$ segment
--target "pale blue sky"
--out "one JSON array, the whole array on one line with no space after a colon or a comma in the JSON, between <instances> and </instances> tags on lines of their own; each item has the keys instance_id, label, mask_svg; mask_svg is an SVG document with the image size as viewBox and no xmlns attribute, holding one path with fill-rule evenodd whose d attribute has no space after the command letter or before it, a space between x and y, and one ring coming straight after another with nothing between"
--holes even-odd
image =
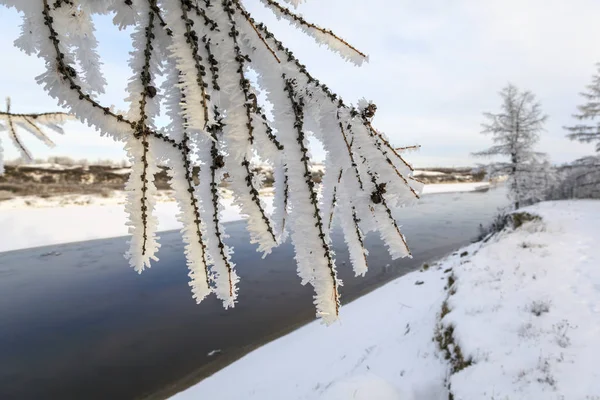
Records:
<instances>
[{"instance_id":1,"label":"pale blue sky","mask_svg":"<svg viewBox=\"0 0 600 400\"><path fill-rule=\"evenodd\" d=\"M367 2L348 0L309 0L299 10L310 20L332 29L369 55L372 61L360 68L347 64L283 22L278 22L254 0L247 0L248 7L257 19L267 22L314 74L351 103L364 96L378 104L376 126L387 133L396 145L422 144L422 152L409 155L409 159L417 166L454 166L473 165L480 160L470 157L470 153L490 145L489 138L479 134L482 111L497 111L500 101L497 93L508 81L536 93L550 117L539 150L548 152L553 162L565 162L593 152L593 146L570 142L565 138L562 126L573 122L571 116L580 100L578 94L589 81L596 61L600 61L600 23L600 4L595 0L458 0L450 2L443 0L371 0ZM31 112L57 109L54 103L33 80L44 69L41 60L22 54L11 45L18 35L20 21L16 12L0 6L0 97L12 96L14 111ZM120 146L77 123L69 123L64 138L53 136L58 146L50 151L28 136L27 141L36 156L67 155L76 158L125 158ZM126 64L129 41L128 34L112 28L109 18L101 18L97 26L109 89L103 101L121 107L129 71ZM7 158L14 158L18 153L3 139Z\"/></svg>"}]
</instances>

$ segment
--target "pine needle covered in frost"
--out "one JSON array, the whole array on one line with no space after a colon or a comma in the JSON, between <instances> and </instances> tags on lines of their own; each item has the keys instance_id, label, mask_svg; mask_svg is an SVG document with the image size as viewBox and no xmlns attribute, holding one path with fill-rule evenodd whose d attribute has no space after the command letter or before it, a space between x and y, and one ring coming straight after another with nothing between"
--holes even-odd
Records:
<instances>
[{"instance_id":1,"label":"pine needle covered in frost","mask_svg":"<svg viewBox=\"0 0 600 400\"><path fill-rule=\"evenodd\" d=\"M14 145L19 151L23 159L27 161L33 161L33 157L23 141L19 132L24 131L32 135L45 144L50 147L54 147L54 143L43 130L49 129L61 134L63 133L61 126L71 117L63 112L40 113L31 113L27 114L19 113L15 113L11 111L11 101L8 97L6 100L6 111L0 111L0 132L6 132ZM0 140L0 176L4 170L2 144Z\"/></svg>"},{"instance_id":2,"label":"pine needle covered in frost","mask_svg":"<svg viewBox=\"0 0 600 400\"><path fill-rule=\"evenodd\" d=\"M131 240L127 256L133 268L140 273L156 259L159 247L154 210L156 189L153 179L158 164L167 164L179 207L193 296L199 302L213 291L227 308L236 305L238 279L221 217L221 200L218 187L225 179L234 196L234 201L245 216L251 240L264 255L290 237L294 246L298 272L303 283L314 286L316 314L329 324L339 315L340 287L330 236L334 216L339 216L356 275L364 275L368 270L364 235L377 230L394 258L411 254L391 210L419 197L423 184L412 179L413 170L383 133L371 126L376 107L363 99L356 107L348 104L310 73L264 24L255 21L240 0L0 0L0 4L15 7L24 14L22 35L15 45L46 60L46 72L36 78L52 97L83 122L94 126L103 134L123 142L134 167L127 187ZM112 14L115 26L132 28L131 78L127 87L129 108L126 113L100 104L96 97L105 87L94 29L94 14ZM360 65L368 56L334 33L316 25L275 0L261 0L267 8L347 60ZM321 199L311 173L311 159L308 149L308 126L328 154ZM257 161L270 164L274 170L274 212L270 215L258 193L262 181L251 166ZM157 115L166 115L170 123L162 128L157 125ZM192 178L192 168L200 168L198 186ZM266 94L268 106L259 102L258 93ZM295 8L303 1L285 0ZM272 121L264 112L272 108Z\"/></svg>"}]
</instances>

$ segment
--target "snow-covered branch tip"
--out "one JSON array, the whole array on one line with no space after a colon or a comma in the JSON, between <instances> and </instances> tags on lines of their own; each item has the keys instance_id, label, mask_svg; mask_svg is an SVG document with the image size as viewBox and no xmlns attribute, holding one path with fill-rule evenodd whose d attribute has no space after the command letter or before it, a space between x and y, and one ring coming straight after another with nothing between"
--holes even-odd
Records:
<instances>
[{"instance_id":1,"label":"snow-covered branch tip","mask_svg":"<svg viewBox=\"0 0 600 400\"><path fill-rule=\"evenodd\" d=\"M398 147L394 149L399 153L410 152L415 152L420 150L422 146L418 145L411 145L413 146L410 146Z\"/></svg>"},{"instance_id":2,"label":"snow-covered branch tip","mask_svg":"<svg viewBox=\"0 0 600 400\"><path fill-rule=\"evenodd\" d=\"M0 0L0 4L14 7L23 14L23 31L15 44L29 54L36 54L46 62L46 72L36 78L46 91L78 119L123 143L133 165L127 188L130 240L127 256L132 267L139 273L150 266L158 257L157 219L154 211L156 191L154 176L159 164L166 164L177 201L193 297L199 302L213 292L228 308L237 302L237 276L222 217L221 185L226 185L233 193L234 202L246 218L250 239L265 256L289 237L293 241L299 277L314 287L317 315L329 324L339 317L340 285L330 235L338 216L356 275L365 275L368 267L364 238L367 233L378 231L393 258L411 255L393 213L394 208L417 199L424 185L413 178L413 169L385 134L372 127L376 106L362 99L357 106L348 105L326 85L318 80L266 26L253 18L241 0L67 0ZM125 112L102 104L97 95L105 89L94 26L96 15L112 14L114 25L130 30L133 47L129 61L131 76L127 88L129 109ZM360 64L367 56L332 32L311 23L274 0L262 0L267 7L348 60ZM321 184L314 182L308 143L310 133L322 143L327 155L325 175ZM274 172L273 212L260 195L262 180L253 165L270 165ZM259 94L266 94L266 104L261 103ZM296 7L301 0L285 0ZM8 130L16 122L12 115ZM199 171L197 182L192 171ZM272 118L264 111L272 109Z\"/></svg>"},{"instance_id":3,"label":"snow-covered branch tip","mask_svg":"<svg viewBox=\"0 0 600 400\"><path fill-rule=\"evenodd\" d=\"M289 9L274 0L261 0L265 6L271 10L278 19L285 19L291 24L313 38L317 43L326 45L331 50L337 53L348 61L361 65L364 61L368 61L368 56L337 35L332 31L321 27L308 21L301 15L293 12ZM293 1L293 5L297 7L299 1Z\"/></svg>"},{"instance_id":4,"label":"snow-covered branch tip","mask_svg":"<svg viewBox=\"0 0 600 400\"><path fill-rule=\"evenodd\" d=\"M60 112L36 113L15 113L11 111L11 101L8 97L6 100L6 111L0 111L0 132L6 132L14 145L26 161L32 161L32 156L21 137L18 131L23 131L32 135L49 147L54 147L54 143L43 129L49 129L59 134L63 134L62 126L68 119L74 119L67 114ZM2 146L0 140L0 176L4 171Z\"/></svg>"}]
</instances>

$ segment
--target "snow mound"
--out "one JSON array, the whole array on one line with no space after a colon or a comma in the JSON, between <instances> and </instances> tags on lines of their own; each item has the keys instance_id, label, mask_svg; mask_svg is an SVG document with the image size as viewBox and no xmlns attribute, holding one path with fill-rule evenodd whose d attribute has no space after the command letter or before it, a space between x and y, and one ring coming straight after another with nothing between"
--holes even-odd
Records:
<instances>
[{"instance_id":1,"label":"snow mound","mask_svg":"<svg viewBox=\"0 0 600 400\"><path fill-rule=\"evenodd\" d=\"M542 217L541 221L530 222L515 230L498 234L471 255L446 266L453 269L454 283L447 301L449 312L442 320L443 327L452 326L453 346L459 346L462 355L471 365L453 374L449 382L455 399L596 399L600 398L600 373L597 367L600 348L600 249L598 245L600 233L600 201L564 201L537 204L524 210Z\"/></svg>"}]
</instances>

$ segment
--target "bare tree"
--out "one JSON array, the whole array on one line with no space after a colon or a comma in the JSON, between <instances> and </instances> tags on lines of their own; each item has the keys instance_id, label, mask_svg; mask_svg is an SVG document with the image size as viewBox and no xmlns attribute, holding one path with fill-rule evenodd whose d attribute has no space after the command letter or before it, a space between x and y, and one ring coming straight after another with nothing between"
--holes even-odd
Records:
<instances>
[{"instance_id":1,"label":"bare tree","mask_svg":"<svg viewBox=\"0 0 600 400\"><path fill-rule=\"evenodd\" d=\"M540 103L536 99L533 93L526 91L521 91L510 83L500 93L502 100L501 112L497 113L483 113L486 120L482 125L483 129L482 134L491 134L494 145L486 150L474 153L475 156L488 157L500 156L509 159L489 164L489 173L490 177L499 176L508 176L510 194L516 210L526 202L533 201L539 192L538 183L544 181L537 178L545 164L541 163L545 155L533 150L539 139L539 134L543 129L547 116L542 112Z\"/></svg>"},{"instance_id":2,"label":"bare tree","mask_svg":"<svg viewBox=\"0 0 600 400\"><path fill-rule=\"evenodd\" d=\"M298 274L303 282L314 286L317 315L329 323L338 318L340 285L329 233L334 212L340 217L356 275L367 270L364 234L377 230L394 259L412 254L392 214L393 208L418 198L423 184L412 178L413 170L384 134L371 125L376 106L363 100L353 107L315 77L273 33L250 15L243 0L0 0L0 4L14 7L23 14L22 36L14 43L25 52L38 55L46 62L46 72L36 79L52 97L83 122L123 143L132 164L127 207L131 237L128 255L131 266L140 273L157 259L158 247L154 176L160 163L166 163L179 206L193 297L199 302L213 292L227 309L237 302L237 277L221 216L220 183L226 178L246 219L251 241L266 255L289 236L295 249ZM130 28L133 49L129 62L132 72L127 89L128 112L102 105L98 97L106 85L97 51L93 16L110 14L118 28ZM367 56L336 34L307 21L304 17L274 0L260 0L266 8L357 66L367 60ZM275 185L274 212L269 214L259 194L260 184L251 165L257 157L274 168ZM309 131L321 142L327 153L321 198L310 172ZM262 88L272 109L273 119L268 118L257 94ZM199 167L199 186L194 183L192 170ZM170 123L159 126L161 111ZM302 0L285 0L296 7ZM254 73L258 76L256 83L248 78Z\"/></svg>"},{"instance_id":3,"label":"bare tree","mask_svg":"<svg viewBox=\"0 0 600 400\"><path fill-rule=\"evenodd\" d=\"M579 94L585 99L585 103L578 106L578 113L573 115L577 120L582 122L572 126L565 127L570 133L567 135L570 139L588 143L596 142L596 151L600 153L600 119L598 119L600 116L600 63L597 64L598 72L593 75L591 84L586 86L587 91Z\"/></svg>"},{"instance_id":4,"label":"bare tree","mask_svg":"<svg viewBox=\"0 0 600 400\"><path fill-rule=\"evenodd\" d=\"M62 112L36 113L13 113L11 110L11 103L10 98L6 98L6 111L0 111L0 132L6 131L15 147L20 151L22 159L26 162L33 162L32 155L25 145L19 133L20 130L30 133L50 147L54 147L54 143L43 130L43 128L48 128L62 135L63 131L61 125L66 121L73 118ZM4 169L2 145L0 140L0 175L3 174Z\"/></svg>"}]
</instances>

